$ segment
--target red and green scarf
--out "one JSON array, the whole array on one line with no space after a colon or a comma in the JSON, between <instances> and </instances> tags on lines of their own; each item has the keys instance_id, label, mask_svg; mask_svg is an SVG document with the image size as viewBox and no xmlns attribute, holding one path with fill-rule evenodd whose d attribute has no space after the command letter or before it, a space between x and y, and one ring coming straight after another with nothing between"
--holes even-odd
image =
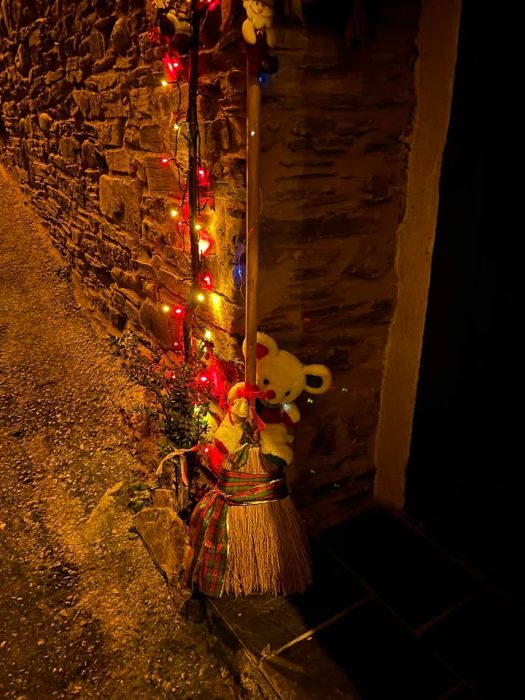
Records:
<instances>
[{"instance_id":1,"label":"red and green scarf","mask_svg":"<svg viewBox=\"0 0 525 700\"><path fill-rule=\"evenodd\" d=\"M284 498L288 493L284 476L266 473L256 474L238 471L247 461L249 449L254 449L251 445L245 444L231 456L226 464L230 469L222 469L215 487L202 497L192 513L189 525L190 544L192 548L192 560L186 575L186 584L209 596L220 596L222 592L228 552L227 517L228 507L248 507Z\"/></svg>"}]
</instances>

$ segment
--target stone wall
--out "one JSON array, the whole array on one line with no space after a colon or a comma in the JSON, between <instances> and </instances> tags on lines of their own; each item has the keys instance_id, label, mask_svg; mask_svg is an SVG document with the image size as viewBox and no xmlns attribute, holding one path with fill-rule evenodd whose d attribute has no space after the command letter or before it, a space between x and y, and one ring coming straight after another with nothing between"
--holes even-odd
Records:
<instances>
[{"instance_id":1,"label":"stone wall","mask_svg":"<svg viewBox=\"0 0 525 700\"><path fill-rule=\"evenodd\" d=\"M408 147L414 103L413 76L419 3L384 0L371 40L348 47L342 28L285 24L277 28L281 69L264 87L262 110L262 235L261 328L306 362L326 362L334 372L334 390L310 403L301 398L302 420L297 441L297 463L291 476L296 498L311 525L343 517L352 502L370 491L373 475L373 447L386 338L395 298L394 262L397 226L403 215ZM169 343L168 320L159 307L166 302L184 302L189 291L189 245L167 213L180 196L180 182L173 169L162 167L160 157L174 148L173 120L180 97L185 104L185 89L161 88L161 52L148 41L148 22L142 0L35 2L3 2L0 23L1 156L47 224L54 243L71 263L72 273L88 304L102 312L118 330L130 327ZM201 55L201 96L199 100L203 157L212 175L215 205L213 254L208 260L217 291L213 307L203 311L201 322L215 331L218 353L229 359L237 351L242 333L242 298L231 273L244 227L244 63L235 28L221 35L219 11L206 27Z\"/></svg>"}]
</instances>

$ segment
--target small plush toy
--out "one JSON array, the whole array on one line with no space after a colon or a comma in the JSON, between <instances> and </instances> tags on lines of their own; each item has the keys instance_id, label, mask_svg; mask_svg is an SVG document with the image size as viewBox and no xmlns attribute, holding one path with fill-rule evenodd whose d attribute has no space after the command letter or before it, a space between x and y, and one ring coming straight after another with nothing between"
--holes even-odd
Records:
<instances>
[{"instance_id":1,"label":"small plush toy","mask_svg":"<svg viewBox=\"0 0 525 700\"><path fill-rule=\"evenodd\" d=\"M275 35L272 25L274 10L274 0L242 0L248 18L242 24L242 33L247 45L249 70L250 74L258 76L262 73L271 74L277 72L279 63L276 56L270 53L270 49L275 47L276 42Z\"/></svg>"},{"instance_id":2,"label":"small plush toy","mask_svg":"<svg viewBox=\"0 0 525 700\"><path fill-rule=\"evenodd\" d=\"M313 394L321 394L329 389L331 382L331 373L327 367L319 364L303 365L298 358L286 351L279 349L275 341L269 336L263 333L257 333L257 345L256 412L260 428L261 450L267 457L281 466L289 465L293 459L291 429L300 421L300 412L294 401L303 391ZM248 404L244 383L238 383L232 387L228 395L229 410L215 434L215 445L224 455L230 454L239 447L248 414Z\"/></svg>"},{"instance_id":3,"label":"small plush toy","mask_svg":"<svg viewBox=\"0 0 525 700\"><path fill-rule=\"evenodd\" d=\"M182 0L154 0L157 11L157 20L162 35L170 38L172 47L182 54L188 52L190 45L192 32L189 13L191 8L190 3L187 3Z\"/></svg>"}]
</instances>

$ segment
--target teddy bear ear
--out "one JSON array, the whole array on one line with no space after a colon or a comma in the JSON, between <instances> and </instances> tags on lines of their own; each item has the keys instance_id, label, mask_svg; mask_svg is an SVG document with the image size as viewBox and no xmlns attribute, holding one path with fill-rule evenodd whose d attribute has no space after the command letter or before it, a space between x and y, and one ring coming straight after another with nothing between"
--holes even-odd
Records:
<instances>
[{"instance_id":1,"label":"teddy bear ear","mask_svg":"<svg viewBox=\"0 0 525 700\"><path fill-rule=\"evenodd\" d=\"M330 388L332 379L330 370L326 366L319 364L314 364L310 365L306 365L302 368L306 378L306 384L305 389L308 393L315 394L325 393Z\"/></svg>"},{"instance_id":2,"label":"teddy bear ear","mask_svg":"<svg viewBox=\"0 0 525 700\"><path fill-rule=\"evenodd\" d=\"M261 332L257 332L256 357L258 361L269 354L274 355L278 354L278 347L276 342L269 336ZM246 358L246 339L244 339L242 347L243 354Z\"/></svg>"},{"instance_id":3,"label":"teddy bear ear","mask_svg":"<svg viewBox=\"0 0 525 700\"><path fill-rule=\"evenodd\" d=\"M257 342L256 349L256 358L259 360L269 354L269 350L265 345L258 343Z\"/></svg>"},{"instance_id":4,"label":"teddy bear ear","mask_svg":"<svg viewBox=\"0 0 525 700\"><path fill-rule=\"evenodd\" d=\"M272 355L276 355L278 352L278 347L276 342L269 336L261 332L257 332L257 339L256 356L258 360L262 359L264 357L269 354Z\"/></svg>"}]
</instances>

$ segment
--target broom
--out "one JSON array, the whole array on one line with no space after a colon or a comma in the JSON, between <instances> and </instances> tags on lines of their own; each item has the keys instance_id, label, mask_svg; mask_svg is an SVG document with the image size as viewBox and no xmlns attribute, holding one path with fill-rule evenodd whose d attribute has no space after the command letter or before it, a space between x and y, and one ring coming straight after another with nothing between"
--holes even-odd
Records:
<instances>
[{"instance_id":1,"label":"broom","mask_svg":"<svg viewBox=\"0 0 525 700\"><path fill-rule=\"evenodd\" d=\"M237 596L266 593L281 595L303 592L311 581L310 561L307 540L301 520L289 496L283 472L261 453L259 432L262 427L255 413L255 400L259 393L256 383L257 307L259 250L259 140L261 91L258 75L254 73L248 58L247 85L247 180L245 332L245 380L244 395L248 402L249 408L240 447L232 453L221 470L217 486L203 497L193 512L190 524L191 563L187 571L187 582L207 595L216 596L227 593Z\"/></svg>"}]
</instances>

